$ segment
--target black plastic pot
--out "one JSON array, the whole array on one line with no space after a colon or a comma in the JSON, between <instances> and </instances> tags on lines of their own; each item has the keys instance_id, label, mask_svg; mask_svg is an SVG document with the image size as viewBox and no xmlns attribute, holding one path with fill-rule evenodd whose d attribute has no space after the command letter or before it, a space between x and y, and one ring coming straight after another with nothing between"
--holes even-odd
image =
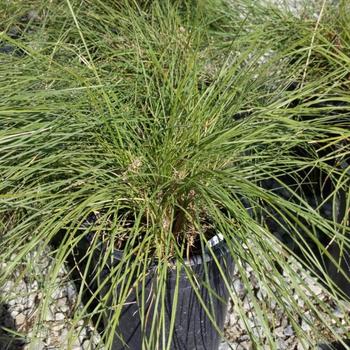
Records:
<instances>
[{"instance_id":1,"label":"black plastic pot","mask_svg":"<svg viewBox=\"0 0 350 350\"><path fill-rule=\"evenodd\" d=\"M350 252L348 248L341 248L337 241L330 243L329 250L330 254L332 257L338 264L334 264L330 259L327 259L327 270L328 274L333 281L346 298L350 301ZM341 191L339 194L339 206L337 216L337 221L341 223L344 219L347 223L349 219L347 212L347 205L348 197L350 192ZM342 162L342 168L349 169L349 164L346 162ZM348 176L350 176L350 169L348 171ZM339 264L341 269L341 272L338 265Z\"/></svg>"},{"instance_id":2,"label":"black plastic pot","mask_svg":"<svg viewBox=\"0 0 350 350\"><path fill-rule=\"evenodd\" d=\"M175 322L171 344L171 350L217 350L220 342L220 335L208 316L190 282L184 268L182 268L179 277L178 296ZM152 322L156 314L152 296L157 287L156 266L150 268L145 283L145 294L147 317L145 324L141 325L140 307L138 302L141 298L141 286L133 290L123 308L113 340L113 350L121 350L125 349L136 350L141 350L143 339L149 338ZM209 253L202 256L195 256L185 263L191 270L198 281L202 282L207 281L207 286L201 283L199 292L204 303L214 318L216 327L223 331L229 295L216 263ZM176 287L177 271L169 268L166 286L165 307L165 327L166 341L169 334L170 322ZM234 265L232 258L228 252L225 244L222 240L212 248L229 281L232 274ZM148 349L165 349L164 345L155 344L158 340L152 339L155 343L148 345ZM106 327L112 317L113 310L106 315L104 323ZM115 265L119 262L123 252L115 252ZM118 286L114 292L118 295ZM207 271L207 279L205 273L205 264ZM110 273L106 269L105 274Z\"/></svg>"},{"instance_id":3,"label":"black plastic pot","mask_svg":"<svg viewBox=\"0 0 350 350\"><path fill-rule=\"evenodd\" d=\"M318 264L312 266L314 274L324 280L325 273L329 276L338 287L345 297L349 300L350 296L350 250L346 247L340 247L337 240L332 241L330 237L320 230L314 230L317 239L322 246L327 248L332 259L328 258L315 242L307 236L303 237L303 243L296 234L291 234L293 231L281 215L266 204L268 214L265 219L267 225L273 234L285 245L303 260L305 257L302 249L311 249L314 255L318 260ZM293 177L286 175L281 176L279 180L287 186L293 189L298 189L299 196L304 196L309 205L314 208L319 208L320 215L329 220L335 219L338 223L343 221L348 222L347 212L347 203L350 190L338 189L336 195L334 195L335 187L328 174L317 169L313 169L310 167L301 172L299 178L302 178L304 183L300 183ZM275 179L267 180L262 183L262 187L289 201L298 203L298 199L293 198L293 194L284 188ZM341 167L345 169L349 169L349 164L345 161L341 163ZM301 218L300 221L305 225L309 224ZM302 150L298 150L299 155L303 157ZM338 164L329 164L335 167ZM337 262L335 265L332 260ZM350 176L350 170L347 175ZM296 223L294 227L298 228ZM341 271L338 270L340 265Z\"/></svg>"}]
</instances>

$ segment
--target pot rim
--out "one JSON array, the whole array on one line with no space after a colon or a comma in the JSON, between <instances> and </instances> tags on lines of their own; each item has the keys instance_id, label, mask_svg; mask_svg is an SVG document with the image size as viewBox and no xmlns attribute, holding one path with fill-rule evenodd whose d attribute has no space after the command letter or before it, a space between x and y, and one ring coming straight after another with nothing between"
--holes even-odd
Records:
<instances>
[{"instance_id":1,"label":"pot rim","mask_svg":"<svg viewBox=\"0 0 350 350\"><path fill-rule=\"evenodd\" d=\"M206 246L204 253L202 254L198 254L194 255L189 258L184 258L184 262L183 265L190 266L197 266L202 264L207 263L213 260L213 253L218 258L220 258L228 253L228 250L226 242L222 234L218 233L209 240L208 239L208 244L212 251L211 253ZM125 251L116 249L113 252L113 256L114 262L120 261ZM153 259L149 266L149 270L158 267L157 260ZM176 259L174 258L169 261L169 267L175 267L176 263ZM103 253L103 249L99 252Z\"/></svg>"}]
</instances>

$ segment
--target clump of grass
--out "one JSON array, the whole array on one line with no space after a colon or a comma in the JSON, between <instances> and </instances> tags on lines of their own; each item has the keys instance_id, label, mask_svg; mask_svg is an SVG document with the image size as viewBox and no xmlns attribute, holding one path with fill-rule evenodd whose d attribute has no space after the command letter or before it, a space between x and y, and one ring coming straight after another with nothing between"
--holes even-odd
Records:
<instances>
[{"instance_id":1,"label":"clump of grass","mask_svg":"<svg viewBox=\"0 0 350 350\"><path fill-rule=\"evenodd\" d=\"M7 20L0 40L17 46L23 55L1 55L0 78L2 99L0 103L0 169L1 261L12 261L0 277L0 283L9 277L23 257L35 249L43 249L62 236L54 252L56 266L47 277L47 281L56 277L58 268L81 241L92 235L92 247L87 253L90 266L102 241L105 255L98 268L97 275L108 265L115 248L123 247L125 257L106 279L100 289L110 285L107 296L112 296L114 284L124 282L110 328L104 335L105 343L109 344L121 310L133 281L121 275L125 271L138 271L140 264L147 266L156 261L159 276L164 276L174 257L180 264L194 252L193 244L206 247L213 229L222 234L233 259L246 261L253 267L261 281L291 317L291 321L301 337L305 336L292 315L301 313L276 265L287 271L296 285L305 283L290 268L282 256L292 253L276 239L266 223L266 217L273 216L267 208L273 208L283 219L277 224L286 226L303 251L305 268L321 270L320 275L330 287L336 302L341 297L308 244L304 244L305 237L312 240L321 254L329 258L329 252L319 241L316 230L348 247L348 229L346 219L339 223L333 218L326 219L308 203L303 193L288 187L284 180L286 174L298 184L306 180L309 169L319 169L334 182L331 198L348 189L347 169L335 168L332 162L348 156L346 123L335 125L339 115L331 112L326 100L342 101L342 116L349 110L346 84L348 55L335 41L326 39L335 17L321 24L315 33L315 20L287 19L280 11L243 1L231 6L221 1L120 1L91 1L77 2L68 0L64 3L32 2L42 10L34 33L26 30L20 38L12 39L7 30L17 19L17 8L5 10ZM297 292L319 319L331 310L321 300L317 309L300 288ZM262 186L271 178L288 190L293 200L284 198ZM98 316L108 307L108 298L103 298L89 315L87 307L75 318ZM277 346L257 302L258 319L268 336L272 349ZM348 40L347 29L341 29L342 47ZM227 278L223 276L234 300L235 294ZM328 323L327 327L336 338L336 330ZM84 226L94 214L92 225ZM252 334L252 340L259 346L259 340ZM140 272L141 285L146 270ZM333 151L321 153L331 145ZM81 273L86 277L89 267Z\"/></svg>"}]
</instances>

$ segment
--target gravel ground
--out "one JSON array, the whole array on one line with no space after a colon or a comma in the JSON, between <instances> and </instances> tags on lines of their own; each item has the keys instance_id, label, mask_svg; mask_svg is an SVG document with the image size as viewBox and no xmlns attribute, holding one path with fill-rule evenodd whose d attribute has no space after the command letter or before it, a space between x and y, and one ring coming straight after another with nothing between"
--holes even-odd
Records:
<instances>
[{"instance_id":1,"label":"gravel ground","mask_svg":"<svg viewBox=\"0 0 350 350\"><path fill-rule=\"evenodd\" d=\"M310 16L311 13L313 17L317 18L324 3L325 6L333 6L339 3L339 0L325 0L327 1L321 0L259 0L263 3L276 5L280 8L287 11L292 14L298 17Z\"/></svg>"},{"instance_id":2,"label":"gravel ground","mask_svg":"<svg viewBox=\"0 0 350 350\"><path fill-rule=\"evenodd\" d=\"M286 350L317 349L317 344L322 343L322 337L331 337L323 325L318 322L302 299L298 297L287 275L283 274L285 279L290 286L290 290L299 307L301 312L304 316L303 319L298 318L298 324L305 333L305 338L308 337L311 341L310 343L297 338L295 327L289 321L288 317L285 311L280 308L275 301L269 297L265 289L259 282L254 272L249 266L245 266L249 281L252 288L265 317L269 320L269 329L276 342L278 350ZM296 268L298 273L307 284L310 289L306 294L317 308L318 303L318 299L327 304L331 309L333 313L332 317L325 314L320 316L331 325L340 325L336 327L339 335L349 335L350 329L350 305L343 305L341 309L335 305L330 297L316 281L307 273L301 267L292 257L290 263ZM225 327L225 335L227 338L227 342L221 345L220 350L226 350L230 349L239 350L255 349L244 324L239 316L236 300L235 304L231 299ZM250 298L237 270L234 276L233 284L236 292L239 298L238 302L243 306L243 311L249 319L249 325L253 334L259 338L259 349L271 349L267 337L259 323L256 312L253 307L252 298ZM313 332L310 325L320 324L317 334Z\"/></svg>"},{"instance_id":3,"label":"gravel ground","mask_svg":"<svg viewBox=\"0 0 350 350\"><path fill-rule=\"evenodd\" d=\"M40 327L33 328L35 320L43 311L42 305L45 301L40 287L44 281L44 277L52 266L52 261L47 251L39 255L30 257L30 261L36 263L42 279L24 278L20 270L0 290L0 299L6 300L6 303L0 304L0 326L16 331L24 336L21 340L16 340L5 330L0 331L0 350L52 350L59 349L88 350L103 349L102 345L98 345L99 337L91 324L84 324L84 322L74 323L73 312L80 309L74 284L70 281L64 268L58 272L56 281L52 281L48 310ZM220 350L233 349L237 350L254 349L244 324L239 316L237 307L239 303L248 319L253 333L259 338L260 348L269 349L268 340L257 320L257 316L252 305L252 301L249 297L236 267L233 283L237 297L236 301L230 303L225 329L225 335L228 342L222 344ZM247 264L244 268L259 303L270 321L270 329L278 344L278 349L283 350L315 349L298 341L293 325L288 322L287 316L268 295L257 279L252 269ZM337 320L342 324L350 324L350 307L347 313L342 313L332 303L329 297L312 278L293 263L306 280L311 290L317 297L330 305L334 310L334 317L330 321L333 325ZM310 327L304 320L300 320L300 326L317 345L319 334L313 334ZM311 323L315 323L303 301L296 299L305 316L309 318ZM68 344L67 339L71 331L75 338L74 343ZM6 264L2 264L0 271L5 268ZM292 286L291 293L295 293ZM320 332L325 331L320 328Z\"/></svg>"},{"instance_id":4,"label":"gravel ground","mask_svg":"<svg viewBox=\"0 0 350 350\"><path fill-rule=\"evenodd\" d=\"M52 350L57 349L88 350L99 349L99 337L91 324L86 324L82 321L75 322L72 314L81 308L77 300L77 294L74 283L68 279L66 268L61 268L57 274L56 281L51 281L48 293L43 293L42 287L45 277L53 266L52 262L47 251L40 254L35 254L28 257L27 261L35 265L36 276L23 276L23 271L18 270L6 284L0 287L0 297L3 301L0 305L0 350ZM1 330L2 327L15 331L20 335L20 339L16 339L6 330ZM43 321L34 328L40 315ZM2 269L6 268L6 264L1 264L0 269L0 274ZM44 300L44 294L50 296ZM68 343L68 338L74 340ZM28 262L23 262L24 267ZM46 309L45 302L49 305Z\"/></svg>"}]
</instances>

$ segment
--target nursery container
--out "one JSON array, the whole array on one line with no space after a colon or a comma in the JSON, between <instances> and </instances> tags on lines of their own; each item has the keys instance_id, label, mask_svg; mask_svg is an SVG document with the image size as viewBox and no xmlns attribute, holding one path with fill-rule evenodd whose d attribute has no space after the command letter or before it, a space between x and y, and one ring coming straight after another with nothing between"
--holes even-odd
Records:
<instances>
[{"instance_id":1,"label":"nursery container","mask_svg":"<svg viewBox=\"0 0 350 350\"><path fill-rule=\"evenodd\" d=\"M178 297L176 308L176 316L170 350L217 350L220 342L220 335L217 329L223 330L229 296L227 289L218 267L211 254L206 253L192 257L184 263L193 273L199 282L209 281L209 287L202 284L198 290L204 303L200 302L182 264L179 274ZM141 286L133 289L126 302L119 319L119 324L115 332L112 350L128 349L133 350L142 350L142 340L149 335L155 312L152 296L157 287L157 268L156 264L150 268L145 281L145 294L147 317L144 321L144 326L141 325L140 307L138 301L141 297ZM176 287L177 271L169 268L166 285L165 306L165 329L166 339L168 338L170 322ZM234 265L233 260L226 247L225 243L222 241L213 246L213 251L228 281L232 275ZM116 265L120 261L123 251L116 251L114 257ZM113 309L104 317L105 327L109 323L112 316ZM215 318L215 327L211 321L203 305L213 312L209 312ZM165 348L158 344L151 347L159 350ZM104 274L109 274L109 269L105 269ZM118 293L118 285L115 290L116 296Z\"/></svg>"},{"instance_id":2,"label":"nursery container","mask_svg":"<svg viewBox=\"0 0 350 350\"><path fill-rule=\"evenodd\" d=\"M342 270L342 272L339 271L338 266L332 263L331 259L327 259L327 271L330 277L342 292L345 297L350 301L350 252L348 247L342 248L336 241L329 244L329 251L334 260L338 262ZM348 207L347 207L349 192L339 191L339 201L337 216L337 220L339 223L345 220L349 226L349 217L347 213ZM344 169L347 169L347 175L350 176L350 166L348 162L342 162L340 166Z\"/></svg>"}]
</instances>

